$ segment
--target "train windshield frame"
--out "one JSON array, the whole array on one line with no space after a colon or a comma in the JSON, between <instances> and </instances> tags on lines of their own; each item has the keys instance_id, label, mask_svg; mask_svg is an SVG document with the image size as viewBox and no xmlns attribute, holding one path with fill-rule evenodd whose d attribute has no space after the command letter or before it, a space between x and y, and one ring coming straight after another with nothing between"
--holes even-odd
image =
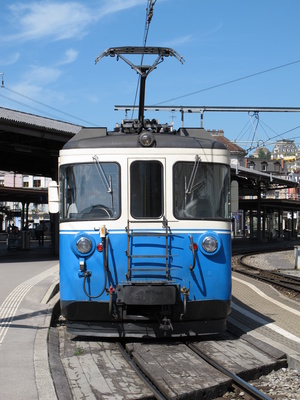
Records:
<instances>
[{"instance_id":1,"label":"train windshield frame","mask_svg":"<svg viewBox=\"0 0 300 400\"><path fill-rule=\"evenodd\" d=\"M174 164L173 169L173 213L175 218L181 220L201 219L220 220L228 220L230 217L229 207L230 195L230 170L228 165L212 163L205 163L201 162L196 158L195 162L189 161L179 161Z\"/></svg>"},{"instance_id":2,"label":"train windshield frame","mask_svg":"<svg viewBox=\"0 0 300 400\"><path fill-rule=\"evenodd\" d=\"M120 217L121 211L121 202L120 198L121 190L121 178L120 165L116 162L99 162L98 159L95 163L81 163L61 166L59 174L60 188L60 218L63 220L70 220L74 221L102 219L116 219Z\"/></svg>"}]
</instances>

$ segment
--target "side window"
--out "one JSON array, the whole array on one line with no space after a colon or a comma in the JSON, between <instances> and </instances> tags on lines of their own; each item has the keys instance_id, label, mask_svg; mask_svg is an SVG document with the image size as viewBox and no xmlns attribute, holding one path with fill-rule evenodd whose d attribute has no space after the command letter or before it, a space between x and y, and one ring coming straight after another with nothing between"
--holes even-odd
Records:
<instances>
[{"instance_id":1,"label":"side window","mask_svg":"<svg viewBox=\"0 0 300 400\"><path fill-rule=\"evenodd\" d=\"M160 218L163 214L163 167L160 161L133 161L130 167L130 212L132 217L137 219L140 218Z\"/></svg>"}]
</instances>

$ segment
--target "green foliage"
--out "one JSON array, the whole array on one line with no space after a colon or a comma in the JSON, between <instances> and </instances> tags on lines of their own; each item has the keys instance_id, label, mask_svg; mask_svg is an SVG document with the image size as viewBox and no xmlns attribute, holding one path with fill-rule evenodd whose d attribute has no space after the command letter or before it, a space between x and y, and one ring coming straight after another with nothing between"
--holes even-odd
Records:
<instances>
[{"instance_id":1,"label":"green foliage","mask_svg":"<svg viewBox=\"0 0 300 400\"><path fill-rule=\"evenodd\" d=\"M269 160L271 156L270 152L265 149L261 148L258 151L258 158L260 159L264 159Z\"/></svg>"}]
</instances>

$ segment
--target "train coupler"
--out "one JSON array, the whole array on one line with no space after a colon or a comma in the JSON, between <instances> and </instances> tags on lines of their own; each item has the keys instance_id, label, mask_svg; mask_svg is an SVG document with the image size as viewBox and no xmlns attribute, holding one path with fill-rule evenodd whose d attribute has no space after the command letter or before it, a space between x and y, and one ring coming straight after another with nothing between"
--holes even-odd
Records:
<instances>
[{"instance_id":1,"label":"train coupler","mask_svg":"<svg viewBox=\"0 0 300 400\"><path fill-rule=\"evenodd\" d=\"M173 327L170 319L166 317L164 317L161 324L160 325L159 329L166 331L171 330L173 330Z\"/></svg>"}]
</instances>

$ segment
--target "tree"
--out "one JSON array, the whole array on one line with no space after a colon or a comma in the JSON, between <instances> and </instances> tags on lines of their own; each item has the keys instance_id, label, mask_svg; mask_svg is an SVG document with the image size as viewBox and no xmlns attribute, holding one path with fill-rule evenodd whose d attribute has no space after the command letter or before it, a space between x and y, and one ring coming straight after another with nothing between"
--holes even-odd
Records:
<instances>
[{"instance_id":1,"label":"tree","mask_svg":"<svg viewBox=\"0 0 300 400\"><path fill-rule=\"evenodd\" d=\"M267 149L263 148L259 148L258 152L257 155L258 153L258 158L261 159L270 159L270 155L271 156L269 151Z\"/></svg>"}]
</instances>

